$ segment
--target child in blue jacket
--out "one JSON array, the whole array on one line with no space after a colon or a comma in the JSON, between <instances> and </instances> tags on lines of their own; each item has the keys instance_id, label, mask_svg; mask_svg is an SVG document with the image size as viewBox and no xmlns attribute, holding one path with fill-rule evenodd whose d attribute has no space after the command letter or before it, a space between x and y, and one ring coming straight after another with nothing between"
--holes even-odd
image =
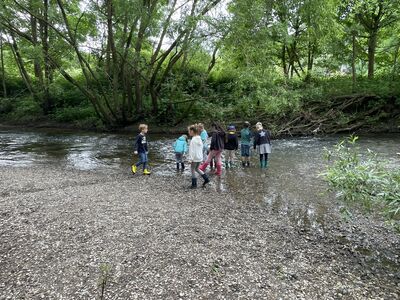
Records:
<instances>
[{"instance_id":1,"label":"child in blue jacket","mask_svg":"<svg viewBox=\"0 0 400 300\"><path fill-rule=\"evenodd\" d=\"M185 168L185 166L183 158L184 154L187 153L188 149L187 140L187 135L183 135L177 139L174 143L173 145L175 154L176 162L176 167L179 172L180 169L180 165L182 168L182 172Z\"/></svg>"}]
</instances>

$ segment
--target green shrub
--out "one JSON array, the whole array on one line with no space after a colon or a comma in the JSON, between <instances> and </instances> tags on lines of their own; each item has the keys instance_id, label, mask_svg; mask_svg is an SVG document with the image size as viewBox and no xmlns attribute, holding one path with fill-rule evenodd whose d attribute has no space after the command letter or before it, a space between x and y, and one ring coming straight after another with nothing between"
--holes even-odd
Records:
<instances>
[{"instance_id":1,"label":"green shrub","mask_svg":"<svg viewBox=\"0 0 400 300\"><path fill-rule=\"evenodd\" d=\"M14 100L17 102L15 102L13 110L10 114L11 119L19 122L34 121L42 117L43 115L43 111L39 103L32 98L30 97L24 97L26 98L21 98L17 100Z\"/></svg>"},{"instance_id":2,"label":"green shrub","mask_svg":"<svg viewBox=\"0 0 400 300\"><path fill-rule=\"evenodd\" d=\"M13 103L12 99L8 98L0 98L0 115L6 115L10 113L14 109L13 104Z\"/></svg>"},{"instance_id":3,"label":"green shrub","mask_svg":"<svg viewBox=\"0 0 400 300\"><path fill-rule=\"evenodd\" d=\"M54 114L54 119L58 122L63 122L67 123L77 121L83 121L81 120L96 118L96 116L95 112L93 108L89 106L79 106L75 107L66 107L57 109Z\"/></svg>"},{"instance_id":4,"label":"green shrub","mask_svg":"<svg viewBox=\"0 0 400 300\"><path fill-rule=\"evenodd\" d=\"M332 150L325 149L325 157L331 163L323 175L333 191L337 191L337 196L344 200L348 204L359 206L369 212L376 210L382 212L389 222L393 224L397 230L400 230L400 171L397 169L390 169L387 163L378 158L377 154L369 150L367 154L363 156L356 144L358 137L352 136L337 144Z\"/></svg>"}]
</instances>

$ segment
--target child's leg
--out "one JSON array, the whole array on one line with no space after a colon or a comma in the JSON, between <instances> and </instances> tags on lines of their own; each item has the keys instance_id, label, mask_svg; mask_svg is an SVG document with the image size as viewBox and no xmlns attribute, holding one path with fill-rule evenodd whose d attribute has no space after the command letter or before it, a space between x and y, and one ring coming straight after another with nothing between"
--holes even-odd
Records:
<instances>
[{"instance_id":1,"label":"child's leg","mask_svg":"<svg viewBox=\"0 0 400 300\"><path fill-rule=\"evenodd\" d=\"M241 144L240 152L241 158L242 166L245 166L246 159L245 150L245 145Z\"/></svg>"},{"instance_id":2,"label":"child's leg","mask_svg":"<svg viewBox=\"0 0 400 300\"><path fill-rule=\"evenodd\" d=\"M206 174L201 170L199 169L200 163L196 163L196 166L195 171L204 179L203 186L203 187L210 182L209 178L208 178L207 174Z\"/></svg>"},{"instance_id":3,"label":"child's leg","mask_svg":"<svg viewBox=\"0 0 400 300\"><path fill-rule=\"evenodd\" d=\"M232 150L230 154L230 162L231 160L232 164L235 159L235 150Z\"/></svg>"},{"instance_id":4,"label":"child's leg","mask_svg":"<svg viewBox=\"0 0 400 300\"><path fill-rule=\"evenodd\" d=\"M246 147L246 155L245 160L248 167L250 164L250 147L248 144Z\"/></svg>"},{"instance_id":5,"label":"child's leg","mask_svg":"<svg viewBox=\"0 0 400 300\"><path fill-rule=\"evenodd\" d=\"M205 175L203 174L205 173L201 170L200 170L199 166L200 168L200 164L199 162L197 163L192 163L195 164L195 172L196 172L201 176Z\"/></svg>"},{"instance_id":6,"label":"child's leg","mask_svg":"<svg viewBox=\"0 0 400 300\"><path fill-rule=\"evenodd\" d=\"M143 163L143 170L146 170L147 169L148 159L147 155L146 153L142 153L141 155L141 159Z\"/></svg>"},{"instance_id":7,"label":"child's leg","mask_svg":"<svg viewBox=\"0 0 400 300\"><path fill-rule=\"evenodd\" d=\"M199 166L197 163L193 162L191 164L191 175L192 179L198 178L196 176L196 174L197 170Z\"/></svg>"},{"instance_id":8,"label":"child's leg","mask_svg":"<svg viewBox=\"0 0 400 300\"><path fill-rule=\"evenodd\" d=\"M268 153L266 153L264 154L265 158L265 167L269 166L268 165Z\"/></svg>"},{"instance_id":9,"label":"child's leg","mask_svg":"<svg viewBox=\"0 0 400 300\"><path fill-rule=\"evenodd\" d=\"M181 153L176 152L175 154L176 160L177 171L178 169L179 171L180 165L181 163L182 165L182 160L183 154ZM184 166L181 167L184 168Z\"/></svg>"},{"instance_id":10,"label":"child's leg","mask_svg":"<svg viewBox=\"0 0 400 300\"><path fill-rule=\"evenodd\" d=\"M213 151L210 151L206 160L203 164L201 164L199 168L204 172L207 167L210 163L213 157Z\"/></svg>"},{"instance_id":11,"label":"child's leg","mask_svg":"<svg viewBox=\"0 0 400 300\"><path fill-rule=\"evenodd\" d=\"M192 183L191 188L195 188L197 187L197 183L196 170L197 169L199 164L194 162L192 162L191 165L191 171Z\"/></svg>"},{"instance_id":12,"label":"child's leg","mask_svg":"<svg viewBox=\"0 0 400 300\"><path fill-rule=\"evenodd\" d=\"M220 151L215 151L215 161L217 172L216 170L216 175L219 176L222 174L222 150L218 150Z\"/></svg>"},{"instance_id":13,"label":"child's leg","mask_svg":"<svg viewBox=\"0 0 400 300\"><path fill-rule=\"evenodd\" d=\"M229 168L229 164L230 150L226 150L224 151L225 153L225 167L228 168Z\"/></svg>"},{"instance_id":14,"label":"child's leg","mask_svg":"<svg viewBox=\"0 0 400 300\"><path fill-rule=\"evenodd\" d=\"M136 164L136 167L138 167L144 163L142 153L139 153L139 160Z\"/></svg>"}]
</instances>

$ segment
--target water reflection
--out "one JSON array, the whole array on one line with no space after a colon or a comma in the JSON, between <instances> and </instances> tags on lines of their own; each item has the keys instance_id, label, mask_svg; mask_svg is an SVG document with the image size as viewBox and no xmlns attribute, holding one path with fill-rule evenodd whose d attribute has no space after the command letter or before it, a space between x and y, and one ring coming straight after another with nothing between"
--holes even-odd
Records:
<instances>
[{"instance_id":1,"label":"water reflection","mask_svg":"<svg viewBox=\"0 0 400 300\"><path fill-rule=\"evenodd\" d=\"M326 186L317 175L324 169L325 163L322 158L323 147L332 147L342 137L304 137L276 140L273 144L273 151L270 162L270 167L267 171L259 169L257 155L252 156L252 168L237 167L225 171L221 180L213 176L212 188L221 193L230 193L237 202L251 200L265 206L273 213L283 215L300 227L310 228L316 230L323 230L325 220L329 213L330 206L327 197L321 197L321 193L325 192ZM0 131L0 166L24 166L57 164L62 167L83 170L104 170L108 172L123 173L129 174L129 165L138 158L133 156L133 145L134 135L61 132L30 132ZM189 179L189 167L182 173L176 173L172 143L175 138L150 135L150 165L154 175L171 176L178 176L183 180ZM365 151L372 149L391 162L392 167L399 167L400 158L394 154L399 151L400 135L380 135L360 138L360 147Z\"/></svg>"}]
</instances>

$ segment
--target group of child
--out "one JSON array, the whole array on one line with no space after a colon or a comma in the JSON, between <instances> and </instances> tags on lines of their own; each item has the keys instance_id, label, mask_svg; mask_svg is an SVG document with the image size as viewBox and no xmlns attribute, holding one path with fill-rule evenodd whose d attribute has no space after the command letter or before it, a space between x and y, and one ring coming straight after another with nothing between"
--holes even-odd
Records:
<instances>
[{"instance_id":1,"label":"group of child","mask_svg":"<svg viewBox=\"0 0 400 300\"><path fill-rule=\"evenodd\" d=\"M192 179L191 188L197 188L197 173L203 178L203 186L209 183L210 179L206 173L206 169L210 165L213 171L215 167L215 175L221 176L222 172L222 154L225 150L225 168L234 168L235 154L239 147L239 138L235 125L229 125L226 132L219 124L214 122L211 126L210 134L206 131L203 124L193 124L188 127L188 132L190 139L190 143L188 147L188 135L181 135L173 144L176 162L177 171L185 169L185 154L189 154L187 159L190 164ZM259 153L260 159L260 167L264 169L268 167L268 154L271 153L271 136L269 131L264 129L262 123L258 122L256 125L256 131L253 133L249 122L244 122L243 128L240 132L240 143L241 161L243 167L250 167L251 145ZM147 156L148 152L146 136L148 129L148 125L142 124L138 127L140 132L136 138L134 144L135 154L139 155L139 160L136 164L132 165L132 171L135 175L139 166L143 164L143 175L151 175L147 167L148 160ZM208 138L211 137L210 144L208 146Z\"/></svg>"}]
</instances>

